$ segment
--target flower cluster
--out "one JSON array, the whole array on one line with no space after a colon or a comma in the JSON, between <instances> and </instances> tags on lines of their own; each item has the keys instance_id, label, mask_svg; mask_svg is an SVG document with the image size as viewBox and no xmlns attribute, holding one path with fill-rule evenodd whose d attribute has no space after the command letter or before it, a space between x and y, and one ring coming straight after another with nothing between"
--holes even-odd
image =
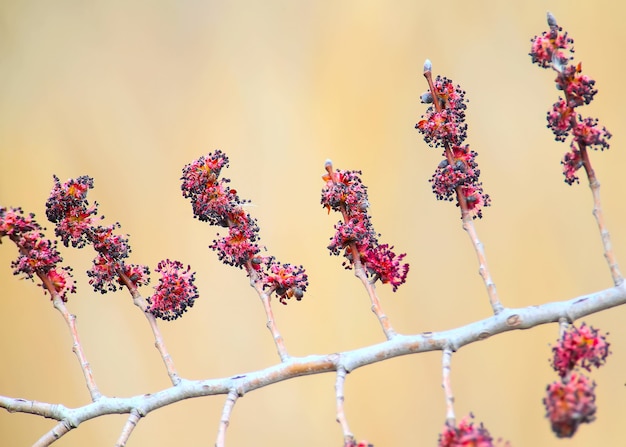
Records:
<instances>
[{"instance_id":1,"label":"flower cluster","mask_svg":"<svg viewBox=\"0 0 626 447\"><path fill-rule=\"evenodd\" d=\"M596 407L595 402L595 383L590 382L588 378L580 374L572 373L567 380L556 381L547 386L547 394L543 401L553 432L560 438L573 436L581 423L591 423L595 418Z\"/></svg>"},{"instance_id":2,"label":"flower cluster","mask_svg":"<svg viewBox=\"0 0 626 447\"><path fill-rule=\"evenodd\" d=\"M122 275L126 276L135 287L149 283L149 269L142 265L126 264L125 260L129 255L131 251L128 238L114 233L115 229L120 228L119 222L109 226L96 225L102 218L97 216L98 203L90 204L87 200L87 192L93 188L93 179L88 176L82 176L63 183L55 175L54 180L54 186L46 203L46 213L49 220L55 224L55 233L66 246L70 245L79 249L90 243L97 253L91 269L86 272L90 278L89 282L95 290L104 293L108 291L115 291L123 285Z\"/></svg>"},{"instance_id":3,"label":"flower cluster","mask_svg":"<svg viewBox=\"0 0 626 447\"><path fill-rule=\"evenodd\" d=\"M430 90L421 96L422 102L430 104L422 118L414 127L422 134L425 141L430 147L443 147L443 159L438 165L430 181L434 192L438 200L452 201L457 198L457 206L461 207L463 218L466 214L474 218L482 218L482 208L490 205L490 196L484 193L482 184L479 180L480 171L475 160L477 153L469 149L468 145L464 143L467 136L467 125L465 121L466 100L465 93L459 86L455 86L450 79L439 76L432 80L431 63L427 60L424 67L424 74L429 84Z\"/></svg>"},{"instance_id":4,"label":"flower cluster","mask_svg":"<svg viewBox=\"0 0 626 447\"><path fill-rule=\"evenodd\" d=\"M333 172L332 163L327 161L325 167L328 173L322 177L326 183L322 191L321 203L326 209L342 213L344 219L335 225L335 233L328 248L333 256L343 253L347 261L342 264L349 270L357 262L364 267L369 276L375 281L380 279L382 283L391 283L394 291L405 282L409 268L409 264L402 264L405 254L396 255L393 251L393 246L378 243L378 235L374 230L368 212L369 205L366 186L360 180L361 171L349 171L337 170Z\"/></svg>"},{"instance_id":5,"label":"flower cluster","mask_svg":"<svg viewBox=\"0 0 626 447\"><path fill-rule=\"evenodd\" d=\"M433 83L435 88L423 95L421 102L431 104L422 118L415 126L422 134L426 143L433 147L457 146L462 144L467 136L467 125L465 121L466 100L465 93L459 86L455 86L451 80L445 77L437 76ZM428 62L426 68L431 69Z\"/></svg>"},{"instance_id":6,"label":"flower cluster","mask_svg":"<svg viewBox=\"0 0 626 447\"><path fill-rule=\"evenodd\" d=\"M189 265L185 270L182 263L178 261L171 261L168 259L163 261L159 262L155 271L161 273L158 285L155 286L155 292L151 297L147 299L149 306L147 310L155 316L164 320L173 320L181 317L188 308L193 306L195 299L199 297L197 288L194 283L195 279L195 272L191 272Z\"/></svg>"},{"instance_id":7,"label":"flower cluster","mask_svg":"<svg viewBox=\"0 0 626 447\"><path fill-rule=\"evenodd\" d=\"M303 267L292 265L288 263L284 264L274 263L272 258L266 259L267 269L266 275L264 278L264 284L276 293L281 303L286 304L285 300L294 297L298 300L302 299L304 293L303 284L306 288L307 280L307 276ZM254 264L259 265L258 260L255 260Z\"/></svg>"},{"instance_id":8,"label":"flower cluster","mask_svg":"<svg viewBox=\"0 0 626 447\"><path fill-rule=\"evenodd\" d=\"M479 447L493 447L497 445L502 445L500 439L494 443L493 439L486 428L484 428L483 424L475 425L473 421L473 414L468 417L464 417L459 423L457 428L448 424L445 425L443 431L439 436L438 447L464 447L468 446ZM504 446L510 445L505 442Z\"/></svg>"},{"instance_id":9,"label":"flower cluster","mask_svg":"<svg viewBox=\"0 0 626 447\"><path fill-rule=\"evenodd\" d=\"M12 262L13 271L15 275L23 274L29 279L33 279L36 274L42 281L42 287L52 294L58 294L63 301L67 301L67 293L76 293L75 283L71 277L71 267L57 267L62 259L56 247L56 241L52 241L44 237L43 228L34 220L34 214L25 215L21 208L10 208L0 207L0 243L3 236L7 236L17 245L19 252L18 259Z\"/></svg>"},{"instance_id":10,"label":"flower cluster","mask_svg":"<svg viewBox=\"0 0 626 447\"><path fill-rule=\"evenodd\" d=\"M589 371L594 367L598 368L604 364L608 355L610 354L609 348L610 344L606 340L606 336L599 333L599 330L587 325L583 322L579 327L571 326L569 330L564 332L557 345L553 347L553 355L552 365L554 369L561 377L564 377L578 366Z\"/></svg>"},{"instance_id":11,"label":"flower cluster","mask_svg":"<svg viewBox=\"0 0 626 447\"><path fill-rule=\"evenodd\" d=\"M576 368L582 368L588 371L593 367L599 367L604 364L609 353L609 345L604 335L594 328L582 323L580 327L571 326L568 330L564 332L558 343L553 349L552 367L559 375L561 379L550 384L547 388L547 394L543 401L553 431L559 437L572 437L581 423L594 421L596 411L595 400L595 384L582 374L576 372Z\"/></svg>"},{"instance_id":12,"label":"flower cluster","mask_svg":"<svg viewBox=\"0 0 626 447\"><path fill-rule=\"evenodd\" d=\"M223 151L217 150L195 160L183 168L182 183L182 196L191 200L194 217L213 225L227 228L228 234L214 240L209 247L217 253L219 259L226 264L244 269L250 274L254 273L271 295L274 291L282 304L286 304L287 299L294 297L298 300L302 298L308 284L308 279L303 267L279 263L272 257L263 257L258 254L265 248L259 244L259 227L256 220L243 208L249 201L240 199L236 191L228 186L230 180L220 177L221 169L228 167L229 159Z\"/></svg>"},{"instance_id":13,"label":"flower cluster","mask_svg":"<svg viewBox=\"0 0 626 447\"><path fill-rule=\"evenodd\" d=\"M611 137L611 133L604 127L600 127L597 119L588 117L584 118L574 110L580 106L589 104L596 94L595 81L582 73L582 63L572 64L574 48L573 41L561 27L557 25L556 20L552 14L548 12L548 23L550 30L532 39L532 43L530 55L533 62L543 68L552 68L557 74L555 81L558 90L563 92L564 98L560 97L547 114L548 128L554 133L556 141L565 142L571 133L570 151L566 153L561 162L566 183L571 184L580 182L576 172L588 162L587 148L603 150L610 148L608 141Z\"/></svg>"}]
</instances>

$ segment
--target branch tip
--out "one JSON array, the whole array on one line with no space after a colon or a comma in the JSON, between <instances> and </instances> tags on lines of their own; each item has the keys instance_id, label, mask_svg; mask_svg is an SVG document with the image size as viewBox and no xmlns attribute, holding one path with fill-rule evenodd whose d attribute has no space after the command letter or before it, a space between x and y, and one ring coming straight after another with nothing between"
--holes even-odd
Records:
<instances>
[{"instance_id":1,"label":"branch tip","mask_svg":"<svg viewBox=\"0 0 626 447\"><path fill-rule=\"evenodd\" d=\"M430 59L426 59L424 63L423 69L424 73L432 71L432 61L431 63Z\"/></svg>"}]
</instances>

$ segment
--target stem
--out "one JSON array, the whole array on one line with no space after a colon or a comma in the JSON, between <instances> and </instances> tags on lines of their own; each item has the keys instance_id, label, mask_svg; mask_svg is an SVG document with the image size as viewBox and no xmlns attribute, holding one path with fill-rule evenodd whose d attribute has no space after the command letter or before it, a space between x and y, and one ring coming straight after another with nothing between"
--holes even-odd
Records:
<instances>
[{"instance_id":1,"label":"stem","mask_svg":"<svg viewBox=\"0 0 626 447\"><path fill-rule=\"evenodd\" d=\"M34 443L32 447L47 447L69 432L73 428L64 420L59 422L50 430L46 433L38 440Z\"/></svg>"},{"instance_id":2,"label":"stem","mask_svg":"<svg viewBox=\"0 0 626 447\"><path fill-rule=\"evenodd\" d=\"M69 313L62 298L58 293L54 285L48 276L47 273L38 269L35 273L41 281L46 290L50 293L54 307L61 313L70 331L73 342L72 349L79 361L91 398L94 402L102 397L102 395L95 382L90 364L87 360L80 341L76 324L76 316ZM14 234L10 238L16 245L22 254L28 255L28 252L19 243L19 239Z\"/></svg>"},{"instance_id":3,"label":"stem","mask_svg":"<svg viewBox=\"0 0 626 447\"><path fill-rule=\"evenodd\" d=\"M592 192L594 206L593 207L593 214L596 220L601 237L604 251L604 255L609 267L614 285L618 286L622 284L624 280L619 268L618 263L614 254L609 231L605 223L600 198L600 184L591 165L591 162L585 145L579 144L580 153L589 182L589 186Z\"/></svg>"},{"instance_id":4,"label":"stem","mask_svg":"<svg viewBox=\"0 0 626 447\"><path fill-rule=\"evenodd\" d=\"M277 327L271 306L271 299L270 294L263 290L263 285L255 271L250 264L250 261L245 265L250 279L250 284L256 291L262 302L266 314L267 320L266 326L270 331L280 358L284 362L290 358L285 345L284 340Z\"/></svg>"},{"instance_id":5,"label":"stem","mask_svg":"<svg viewBox=\"0 0 626 447\"><path fill-rule=\"evenodd\" d=\"M55 293L53 300L53 305L63 316L70 330L73 342L72 351L74 352L78 359L85 378L86 384L91 396L92 401L95 401L101 398L102 396L95 382L90 364L87 360L80 341L76 325L76 316L69 313L63 301L59 295Z\"/></svg>"},{"instance_id":6,"label":"stem","mask_svg":"<svg viewBox=\"0 0 626 447\"><path fill-rule=\"evenodd\" d=\"M387 339L389 340L397 335L390 322L387 316L384 312L381 305L375 289L374 282L369 280L367 273L361 262L361 257L357 247L356 243L352 242L349 246L352 257L352 262L355 272L355 276L359 278L364 286L367 292L371 302L371 309L379 321ZM333 170L332 164L327 161L325 168L333 182L337 182L336 174ZM346 223L351 219L343 202L340 206L343 219Z\"/></svg>"},{"instance_id":7,"label":"stem","mask_svg":"<svg viewBox=\"0 0 626 447\"><path fill-rule=\"evenodd\" d=\"M130 414L114 447L125 447L128 440L133 431L136 427L141 417L140 413L134 408L130 413Z\"/></svg>"},{"instance_id":8,"label":"stem","mask_svg":"<svg viewBox=\"0 0 626 447\"><path fill-rule=\"evenodd\" d=\"M37 272L37 276L41 279L44 286L48 290L52 297L53 306L61 313L69 329L73 341L72 350L78 359L82 371L85 378L86 384L93 402L103 397L95 382L90 364L86 357L81 344L76 324L76 316L69 312L63 300L56 290L46 273L42 272Z\"/></svg>"},{"instance_id":9,"label":"stem","mask_svg":"<svg viewBox=\"0 0 626 447\"><path fill-rule=\"evenodd\" d=\"M559 320L559 340L563 338L563 336L568 329L570 325L570 324L567 318L563 317L562 316Z\"/></svg>"},{"instance_id":10,"label":"stem","mask_svg":"<svg viewBox=\"0 0 626 447\"><path fill-rule=\"evenodd\" d=\"M485 284L493 312L496 315L504 309L499 299L496 288L491 276L487 263L486 256L482 242L478 238L467 204L467 200L463 193L461 185L457 185L455 189L458 204L461 211L461 216L464 230L467 232L473 245L479 261L479 273ZM433 104L438 113L445 107L441 103L432 79L432 73L430 69L424 72L424 76L428 83L433 99ZM453 165L454 161L452 151L448 142L444 140L444 153L449 164Z\"/></svg>"},{"instance_id":11,"label":"stem","mask_svg":"<svg viewBox=\"0 0 626 447\"><path fill-rule=\"evenodd\" d=\"M337 374L335 386L336 395L337 415L336 420L341 425L344 438L344 445L353 445L355 439L353 434L350 429L345 415L344 400L345 400L344 391L345 378L347 373L345 369L342 365L337 365Z\"/></svg>"},{"instance_id":12,"label":"stem","mask_svg":"<svg viewBox=\"0 0 626 447\"><path fill-rule=\"evenodd\" d=\"M356 261L354 262L355 274L361 281L367 292L371 302L371 310L376 316L380 323L386 337L389 340L396 336L397 334L391 325L389 319L383 310L376 292L375 285L369 279L358 257L355 257ZM355 249L352 251L356 251L356 247Z\"/></svg>"},{"instance_id":13,"label":"stem","mask_svg":"<svg viewBox=\"0 0 626 447\"><path fill-rule=\"evenodd\" d=\"M227 396L223 409L222 414L220 421L218 433L217 438L215 443L215 447L225 447L225 439L226 431L229 425L230 418L235 404L240 394L235 389L231 389Z\"/></svg>"},{"instance_id":14,"label":"stem","mask_svg":"<svg viewBox=\"0 0 626 447\"><path fill-rule=\"evenodd\" d=\"M454 396L452 390L450 378L452 350L448 348L443 349L442 364L442 377L443 375L442 386L444 391L446 406L446 423L450 426L454 427L456 425L454 407Z\"/></svg>"},{"instance_id":15,"label":"stem","mask_svg":"<svg viewBox=\"0 0 626 447\"><path fill-rule=\"evenodd\" d=\"M486 256L482 242L478 238L472 219L468 214L463 219L463 227L469 236L477 255L479 264L479 273L483 280L486 287L493 313L496 315L501 312L504 308L501 303L498 296L495 284L492 279L487 263Z\"/></svg>"},{"instance_id":16,"label":"stem","mask_svg":"<svg viewBox=\"0 0 626 447\"><path fill-rule=\"evenodd\" d=\"M182 381L176 370L173 360L166 347L155 317L151 313L147 311L148 304L138 291L137 289L130 279L122 272L118 270L118 274L124 284L130 292L133 299L134 304L141 309L151 328L155 339L155 346L159 352L162 358L171 381L174 386L178 385Z\"/></svg>"}]
</instances>

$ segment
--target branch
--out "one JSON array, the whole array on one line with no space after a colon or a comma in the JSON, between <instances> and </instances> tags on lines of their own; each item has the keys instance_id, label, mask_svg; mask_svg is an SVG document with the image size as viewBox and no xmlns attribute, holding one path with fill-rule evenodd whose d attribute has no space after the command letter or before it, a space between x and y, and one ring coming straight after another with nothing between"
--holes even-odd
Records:
<instances>
[{"instance_id":1,"label":"branch","mask_svg":"<svg viewBox=\"0 0 626 447\"><path fill-rule=\"evenodd\" d=\"M254 269L247 265L246 269L250 278L250 285L254 288L262 302L266 315L267 321L266 326L270 331L278 353L282 361L286 361L290 357L287 351L284 340L277 327L271 305L271 296L263 288L263 284Z\"/></svg>"},{"instance_id":2,"label":"branch","mask_svg":"<svg viewBox=\"0 0 626 447\"><path fill-rule=\"evenodd\" d=\"M337 374L335 387L336 395L337 416L336 417L337 422L341 425L344 438L344 445L350 445L350 443L354 441L354 436L350 429L345 413L344 402L345 398L344 391L345 380L347 373L345 369L341 365L337 369Z\"/></svg>"},{"instance_id":3,"label":"branch","mask_svg":"<svg viewBox=\"0 0 626 447\"><path fill-rule=\"evenodd\" d=\"M136 427L141 417L138 411L132 410L129 416L115 445L115 447L124 447L129 438L133 431Z\"/></svg>"},{"instance_id":4,"label":"branch","mask_svg":"<svg viewBox=\"0 0 626 447\"><path fill-rule=\"evenodd\" d=\"M367 292L371 302L371 309L378 319L386 337L389 340L398 335L391 325L389 319L383 310L378 297L374 283L368 279L366 272L359 260L355 260L355 274L361 281Z\"/></svg>"},{"instance_id":5,"label":"branch","mask_svg":"<svg viewBox=\"0 0 626 447\"><path fill-rule=\"evenodd\" d=\"M150 326L155 339L155 347L159 352L165 365L169 377L173 385L177 385L181 380L176 370L173 360L166 347L155 317L152 313L148 312L148 304L138 291L127 275L120 271L118 273L124 284L130 292L133 299L133 303L142 311Z\"/></svg>"},{"instance_id":6,"label":"branch","mask_svg":"<svg viewBox=\"0 0 626 447\"><path fill-rule=\"evenodd\" d=\"M127 398L103 397L96 401L74 409L63 406L0 396L0 406L8 411L34 414L61 421L56 427L41 438L52 442L85 421L108 414L127 414L135 411L143 417L154 410L185 399L229 393L235 388L241 397L246 393L275 383L297 377L343 370L348 373L358 368L399 356L439 350L453 352L467 345L501 333L519 329L527 329L541 325L565 320L571 322L582 317L626 303L626 285L622 285L563 301L550 302L541 305L522 308L506 308L497 315L450 330L409 335L398 335L390 340L350 351L321 355L311 355L304 357L292 357L276 365L257 371L225 378L192 381L183 379L175 386L150 394L143 394ZM50 445L43 442L36 445Z\"/></svg>"},{"instance_id":7,"label":"branch","mask_svg":"<svg viewBox=\"0 0 626 447\"><path fill-rule=\"evenodd\" d=\"M588 161L584 164L589 180L589 186L592 192L594 206L592 212L596 220L602 241L604 251L604 255L609 267L613 281L616 286L622 284L624 280L619 268L612 246L609 231L605 223L600 198L600 184L588 160L588 155L586 150L584 151L580 150L584 160Z\"/></svg>"},{"instance_id":8,"label":"branch","mask_svg":"<svg viewBox=\"0 0 626 447\"><path fill-rule=\"evenodd\" d=\"M84 375L86 384L91 396L92 401L98 400L102 395L95 382L90 364L87 360L80 341L76 325L76 315L70 314L61 297L56 293L53 294L53 305L62 315L68 326L73 342L72 350L78 358L83 375ZM49 280L46 275L42 273L40 277L44 283Z\"/></svg>"},{"instance_id":9,"label":"branch","mask_svg":"<svg viewBox=\"0 0 626 447\"><path fill-rule=\"evenodd\" d=\"M225 447L225 441L226 431L230 423L230 419L234 406L236 402L239 397L239 392L235 389L231 389L229 392L223 408L222 415L220 421L215 447Z\"/></svg>"},{"instance_id":10,"label":"branch","mask_svg":"<svg viewBox=\"0 0 626 447\"><path fill-rule=\"evenodd\" d=\"M494 314L497 314L503 310L503 307L499 299L496 288L495 283L493 282L487 262L483 244L479 239L472 220L468 215L463 218L463 227L471 239L473 246L478 258L479 266L479 273L483 280L488 294L490 303Z\"/></svg>"},{"instance_id":11,"label":"branch","mask_svg":"<svg viewBox=\"0 0 626 447\"><path fill-rule=\"evenodd\" d=\"M446 406L446 423L450 426L455 426L454 397L452 390L450 379L451 362L452 352L448 347L443 350L442 363L442 387L444 391Z\"/></svg>"}]
</instances>

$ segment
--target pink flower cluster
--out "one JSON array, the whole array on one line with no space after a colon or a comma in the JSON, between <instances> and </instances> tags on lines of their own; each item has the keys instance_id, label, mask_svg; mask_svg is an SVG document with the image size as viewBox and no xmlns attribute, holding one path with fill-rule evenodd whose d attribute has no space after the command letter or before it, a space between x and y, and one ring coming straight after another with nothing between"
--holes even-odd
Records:
<instances>
[{"instance_id":1,"label":"pink flower cluster","mask_svg":"<svg viewBox=\"0 0 626 447\"><path fill-rule=\"evenodd\" d=\"M426 143L432 147L442 147L444 159L439 163L430 181L434 192L438 200L453 201L456 197L458 205L462 210L462 214L468 213L473 218L482 218L482 208L490 205L491 201L489 195L484 193L482 184L479 180L480 171L475 160L477 153L469 149L468 145L463 143L467 136L467 125L465 121L466 100L465 93L459 86L455 86L450 79L438 76L433 80L430 61L427 61L424 68L430 90L421 96L422 102L430 104L425 114L415 127L423 136Z\"/></svg>"},{"instance_id":2,"label":"pink flower cluster","mask_svg":"<svg viewBox=\"0 0 626 447\"><path fill-rule=\"evenodd\" d=\"M546 396L543 401L550 421L553 432L560 438L573 436L581 423L591 423L595 418L596 409L595 400L595 384L583 375L572 373L566 380L556 381L548 385Z\"/></svg>"},{"instance_id":3,"label":"pink flower cluster","mask_svg":"<svg viewBox=\"0 0 626 447\"><path fill-rule=\"evenodd\" d=\"M270 294L275 292L281 303L286 304L287 299L294 297L298 300L302 298L308 284L308 278L303 267L290 264L280 264L272 257L266 257L258 255L265 248L259 244L259 227L256 220L242 207L248 202L239 198L237 191L228 187L229 179L219 177L222 169L228 167L229 159L223 151L217 150L194 161L183 168L182 183L182 196L191 200L194 217L213 225L227 228L228 234L213 241L209 248L217 252L218 258L226 264L244 269L250 274L254 272Z\"/></svg>"},{"instance_id":4,"label":"pink flower cluster","mask_svg":"<svg viewBox=\"0 0 626 447\"><path fill-rule=\"evenodd\" d=\"M199 297L197 288L194 284L195 278L195 272L190 272L190 265L185 269L182 263L178 261L171 261L169 259L159 262L155 271L161 273L161 277L153 295L147 299L149 306L147 310L155 316L164 320L173 320L181 317L188 308L193 306L195 299Z\"/></svg>"},{"instance_id":5,"label":"pink flower cluster","mask_svg":"<svg viewBox=\"0 0 626 447\"><path fill-rule=\"evenodd\" d=\"M360 178L361 171L349 171L339 170L333 171L331 162L327 161L326 166L327 174L322 177L326 182L322 191L321 204L328 209L342 213L344 219L335 225L335 233L328 248L333 256L343 253L347 261L342 264L349 270L358 261L374 281L379 280L383 283L388 283L392 285L394 291L405 282L409 269L409 264L402 264L405 254L396 255L393 251L393 246L378 243L378 235L374 230L367 210L369 206L366 186L362 182Z\"/></svg>"},{"instance_id":6,"label":"pink flower cluster","mask_svg":"<svg viewBox=\"0 0 626 447\"><path fill-rule=\"evenodd\" d=\"M566 153L562 161L565 182L569 184L578 183L579 179L576 172L585 165L587 148L604 150L609 148L608 141L611 137L611 133L604 127L600 127L597 119L588 117L584 118L574 110L580 106L589 104L596 94L595 81L582 73L582 64L571 64L574 50L573 41L561 27L557 25L556 20L552 14L548 13L548 23L550 30L532 39L531 54L532 62L543 68L552 68L557 74L555 81L558 90L562 91L565 98L560 97L547 114L548 128L552 130L557 141L565 142L571 133L570 152Z\"/></svg>"},{"instance_id":7,"label":"pink flower cluster","mask_svg":"<svg viewBox=\"0 0 626 447\"><path fill-rule=\"evenodd\" d=\"M55 185L46 204L48 219L56 225L55 233L65 245L81 248L91 244L97 254L92 267L87 273L90 278L89 282L95 290L104 293L126 286L135 288L150 283L148 266L125 263L131 251L127 236L113 233L120 227L119 222L109 226L96 225L103 219L97 216L98 203L90 204L87 200L87 192L93 188L93 179L85 175L63 183L55 176ZM181 262L165 260L159 263L156 270L161 276L154 295L147 299L149 306L147 310L157 317L166 320L171 320L179 317L191 306L198 295L194 282L194 273L190 272L190 266L185 271Z\"/></svg>"},{"instance_id":8,"label":"pink flower cluster","mask_svg":"<svg viewBox=\"0 0 626 447\"><path fill-rule=\"evenodd\" d=\"M497 445L502 445L501 441L497 440L495 444L488 430L482 424L476 425L472 422L473 414L468 417L464 417L459 423L457 427L446 424L443 431L439 436L438 447L493 447ZM505 442L504 446L510 445Z\"/></svg>"},{"instance_id":9,"label":"pink flower cluster","mask_svg":"<svg viewBox=\"0 0 626 447\"><path fill-rule=\"evenodd\" d=\"M149 283L149 268L142 265L127 264L124 260L128 257L131 250L128 242L128 238L114 233L115 229L120 228L120 224L116 223L107 227L96 224L103 219L97 216L98 203L90 204L87 200L87 192L93 188L93 178L86 176L82 176L63 183L55 176L53 189L46 203L46 212L48 219L56 225L55 233L67 247L71 245L78 248L91 244L97 253L91 269L86 272L90 278L89 282L95 290L104 293L108 291L116 291L123 283L121 275L127 276L135 287Z\"/></svg>"},{"instance_id":10,"label":"pink flower cluster","mask_svg":"<svg viewBox=\"0 0 626 447\"><path fill-rule=\"evenodd\" d=\"M547 394L543 401L553 430L558 437L572 437L581 423L592 422L595 418L595 384L582 374L575 372L578 367L590 371L592 367L599 367L604 364L609 353L609 344L604 336L595 329L582 323L580 327L571 326L562 336L558 343L553 349L552 366L559 375L561 379L550 384L547 388Z\"/></svg>"},{"instance_id":11,"label":"pink flower cluster","mask_svg":"<svg viewBox=\"0 0 626 447\"><path fill-rule=\"evenodd\" d=\"M75 283L71 277L71 267L57 267L62 259L56 247L56 241L52 241L44 237L42 227L34 220L34 214L25 215L21 208L10 208L0 207L0 243L3 236L7 236L17 245L19 252L17 260L12 262L15 275L23 274L29 279L33 279L36 274L42 281L42 287L52 294L57 293L63 301L67 301L67 293L76 293Z\"/></svg>"},{"instance_id":12,"label":"pink flower cluster","mask_svg":"<svg viewBox=\"0 0 626 447\"><path fill-rule=\"evenodd\" d=\"M583 322L579 327L571 326L569 330L564 333L557 345L553 347L553 358L552 363L553 367L561 377L564 377L578 366L589 371L594 367L598 368L604 364L608 355L610 354L609 348L610 344L606 340L606 336L600 333L599 330L587 325Z\"/></svg>"},{"instance_id":13,"label":"pink flower cluster","mask_svg":"<svg viewBox=\"0 0 626 447\"><path fill-rule=\"evenodd\" d=\"M465 97L465 92L459 86L455 86L451 80L445 77L437 76L434 82L435 89L422 95L422 102L434 105L428 107L427 112L415 126L422 134L425 141L430 147L452 147L462 145L467 136L467 124L465 120L465 111L467 107Z\"/></svg>"}]
</instances>

